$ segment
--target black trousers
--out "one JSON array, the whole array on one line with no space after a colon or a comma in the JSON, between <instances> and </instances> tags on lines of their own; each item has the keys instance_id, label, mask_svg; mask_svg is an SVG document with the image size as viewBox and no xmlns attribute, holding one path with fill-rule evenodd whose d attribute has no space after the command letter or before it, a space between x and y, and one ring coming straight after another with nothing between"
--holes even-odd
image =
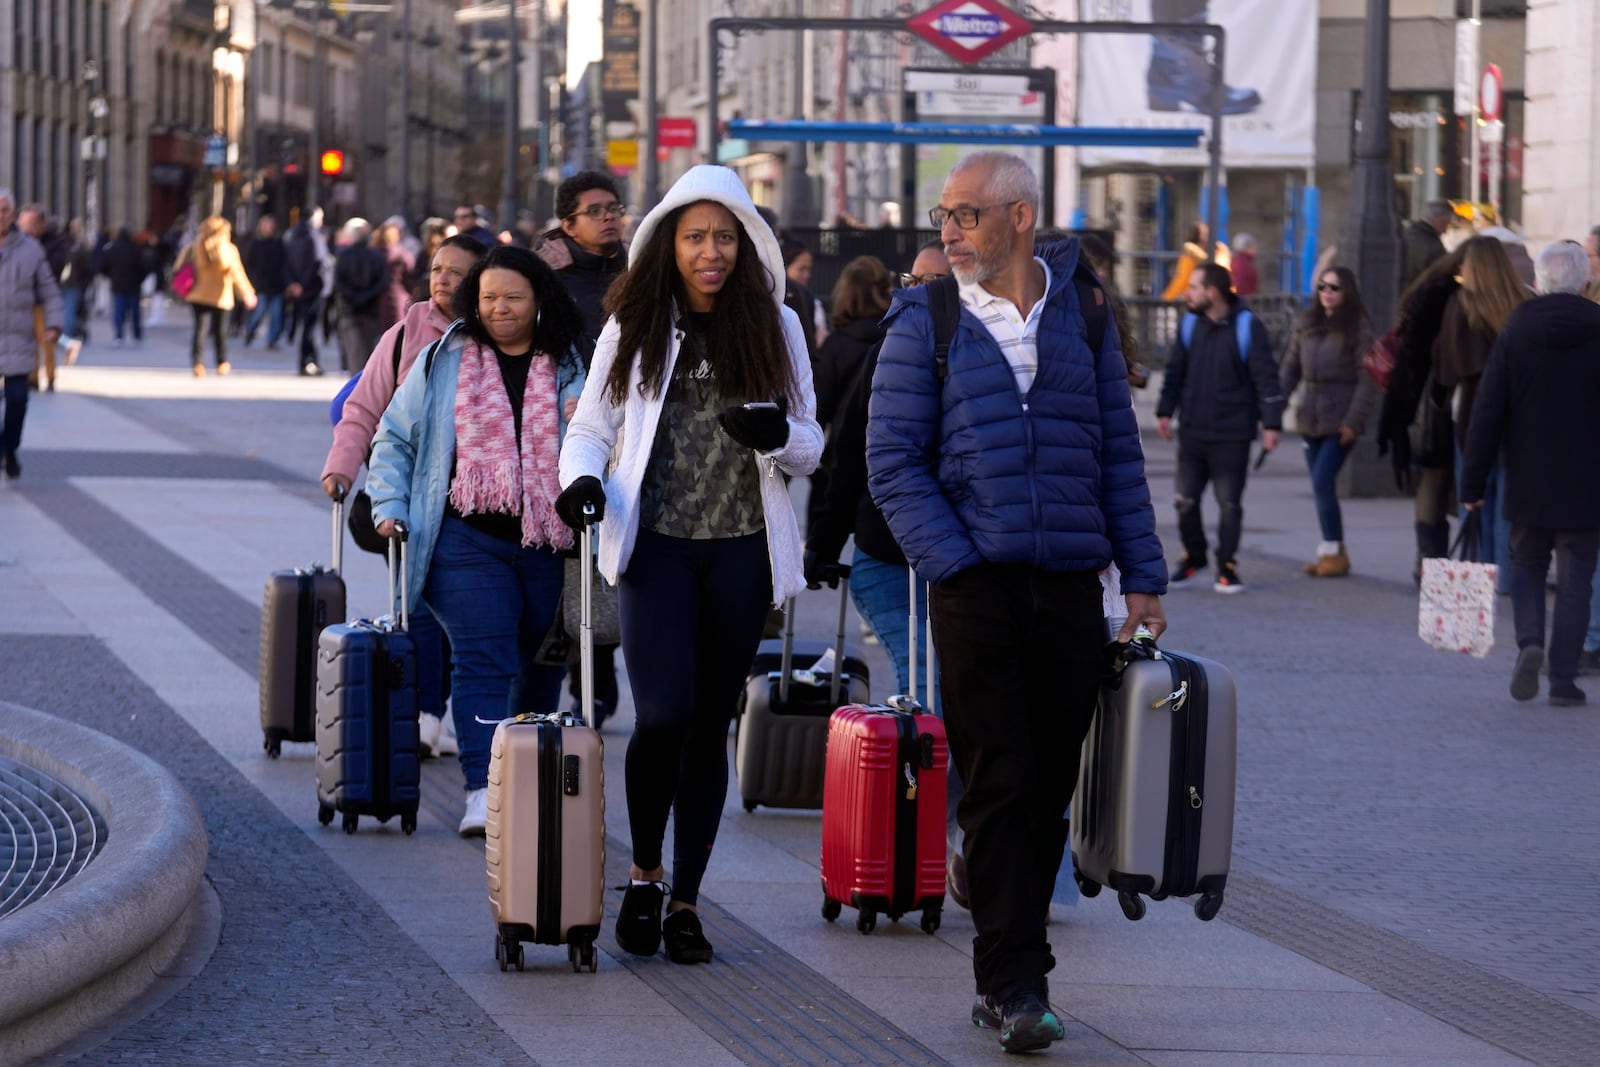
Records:
<instances>
[{"instance_id":1,"label":"black trousers","mask_svg":"<svg viewBox=\"0 0 1600 1067\"><path fill-rule=\"evenodd\" d=\"M1590 599L1600 541L1600 529L1558 530L1511 524L1511 588L1514 624L1518 647L1545 647L1546 615L1546 582L1552 551L1556 562L1556 587L1548 647L1550 684L1570 685L1574 679L1590 619Z\"/></svg>"},{"instance_id":2,"label":"black trousers","mask_svg":"<svg viewBox=\"0 0 1600 1067\"><path fill-rule=\"evenodd\" d=\"M294 299L294 318L291 332L298 331L300 338L300 363L302 367L318 361L318 352L313 333L318 322L322 302L319 294L307 291Z\"/></svg>"},{"instance_id":3,"label":"black trousers","mask_svg":"<svg viewBox=\"0 0 1600 1067\"><path fill-rule=\"evenodd\" d=\"M1097 574L1048 572L1021 565L985 563L964 571L932 590L931 613L940 668L944 714L954 761L967 789L956 814L963 831L971 911L975 926L974 965L977 993L1002 998L1026 989L1046 993L1046 976L1055 964L1045 930L1048 908L1067 840L1066 811L1076 784L1080 748L1095 711L1106 631Z\"/></svg>"},{"instance_id":4,"label":"black trousers","mask_svg":"<svg viewBox=\"0 0 1600 1067\"><path fill-rule=\"evenodd\" d=\"M1234 563L1242 531L1242 500L1248 469L1251 441L1195 442L1185 441L1180 434L1177 462L1175 501L1180 537L1187 555L1195 565L1203 565L1207 557L1207 545L1203 528L1200 501L1208 482L1212 485L1219 511L1216 555L1219 564Z\"/></svg>"},{"instance_id":5,"label":"black trousers","mask_svg":"<svg viewBox=\"0 0 1600 1067\"><path fill-rule=\"evenodd\" d=\"M194 366L201 366L206 333L209 329L212 335L216 362L218 366L228 362L226 343L225 317L229 313L218 307L196 303L191 305L194 319L194 330L191 343L191 361Z\"/></svg>"}]
</instances>

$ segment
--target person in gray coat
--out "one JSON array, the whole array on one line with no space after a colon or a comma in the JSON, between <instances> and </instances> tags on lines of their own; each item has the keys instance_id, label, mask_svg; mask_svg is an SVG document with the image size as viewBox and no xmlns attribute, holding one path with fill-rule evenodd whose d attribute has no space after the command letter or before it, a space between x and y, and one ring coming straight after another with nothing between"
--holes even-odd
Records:
<instances>
[{"instance_id":1,"label":"person in gray coat","mask_svg":"<svg viewBox=\"0 0 1600 1067\"><path fill-rule=\"evenodd\" d=\"M44 308L45 332L42 340L54 346L63 331L64 317L61 293L43 246L16 226L16 201L11 191L0 187L0 374L4 380L4 408L3 427L0 431L0 463L8 480L21 476L17 456L29 395L29 378L37 365L39 340L35 333L34 306Z\"/></svg>"},{"instance_id":2,"label":"person in gray coat","mask_svg":"<svg viewBox=\"0 0 1600 1067\"><path fill-rule=\"evenodd\" d=\"M1380 392L1372 378L1363 371L1362 358L1374 339L1374 330L1366 313L1355 275L1348 267L1338 266L1325 270L1318 279L1316 299L1301 315L1281 364L1282 394L1295 400L1293 411L1312 481L1321 537L1315 558L1302 569L1313 577L1341 577L1349 574L1350 562L1343 535L1342 516L1335 488L1338 474L1363 431Z\"/></svg>"}]
</instances>

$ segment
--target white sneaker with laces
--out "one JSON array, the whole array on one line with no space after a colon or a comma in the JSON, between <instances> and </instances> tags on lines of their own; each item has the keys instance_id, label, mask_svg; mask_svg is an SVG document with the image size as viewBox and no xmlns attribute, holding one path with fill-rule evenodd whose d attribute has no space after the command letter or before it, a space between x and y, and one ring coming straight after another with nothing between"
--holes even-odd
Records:
<instances>
[{"instance_id":1,"label":"white sneaker with laces","mask_svg":"<svg viewBox=\"0 0 1600 1067\"><path fill-rule=\"evenodd\" d=\"M438 751L439 741L442 728L442 721L439 715L425 712L421 714L419 721L419 743L420 753L423 758L428 758L435 755Z\"/></svg>"},{"instance_id":2,"label":"white sneaker with laces","mask_svg":"<svg viewBox=\"0 0 1600 1067\"><path fill-rule=\"evenodd\" d=\"M484 836L486 830L487 812L487 788L468 790L464 815L458 826L458 832L462 837Z\"/></svg>"},{"instance_id":3,"label":"white sneaker with laces","mask_svg":"<svg viewBox=\"0 0 1600 1067\"><path fill-rule=\"evenodd\" d=\"M452 714L447 710L442 717L442 727L435 746L435 754L440 757L447 757L459 755L459 748L456 730Z\"/></svg>"}]
</instances>

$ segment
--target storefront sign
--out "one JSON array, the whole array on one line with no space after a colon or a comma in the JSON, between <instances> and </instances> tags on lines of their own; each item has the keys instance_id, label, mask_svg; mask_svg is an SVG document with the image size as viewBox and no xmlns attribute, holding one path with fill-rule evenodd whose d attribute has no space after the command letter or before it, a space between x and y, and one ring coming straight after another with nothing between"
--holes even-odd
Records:
<instances>
[{"instance_id":1,"label":"storefront sign","mask_svg":"<svg viewBox=\"0 0 1600 1067\"><path fill-rule=\"evenodd\" d=\"M638 7L624 0L605 0L604 15L602 93L605 120L609 122L626 122L633 118L628 105L640 98L641 84L639 58L640 24Z\"/></svg>"}]
</instances>

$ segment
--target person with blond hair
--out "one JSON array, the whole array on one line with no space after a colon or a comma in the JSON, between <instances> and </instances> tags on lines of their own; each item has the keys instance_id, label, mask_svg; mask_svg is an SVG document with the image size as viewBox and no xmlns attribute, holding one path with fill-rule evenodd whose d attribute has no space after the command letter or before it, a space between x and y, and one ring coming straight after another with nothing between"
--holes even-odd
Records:
<instances>
[{"instance_id":1,"label":"person with blond hair","mask_svg":"<svg viewBox=\"0 0 1600 1067\"><path fill-rule=\"evenodd\" d=\"M221 216L210 216L200 224L195 241L181 250L174 265L175 272L186 264L192 265L194 273L193 286L185 296L194 313L194 329L191 342L192 373L197 379L205 376L202 353L206 331L210 331L213 338L217 374L226 376L232 369L227 357L225 319L238 301L248 310L256 306L256 293L243 266L239 250L232 241L230 223Z\"/></svg>"}]
</instances>

